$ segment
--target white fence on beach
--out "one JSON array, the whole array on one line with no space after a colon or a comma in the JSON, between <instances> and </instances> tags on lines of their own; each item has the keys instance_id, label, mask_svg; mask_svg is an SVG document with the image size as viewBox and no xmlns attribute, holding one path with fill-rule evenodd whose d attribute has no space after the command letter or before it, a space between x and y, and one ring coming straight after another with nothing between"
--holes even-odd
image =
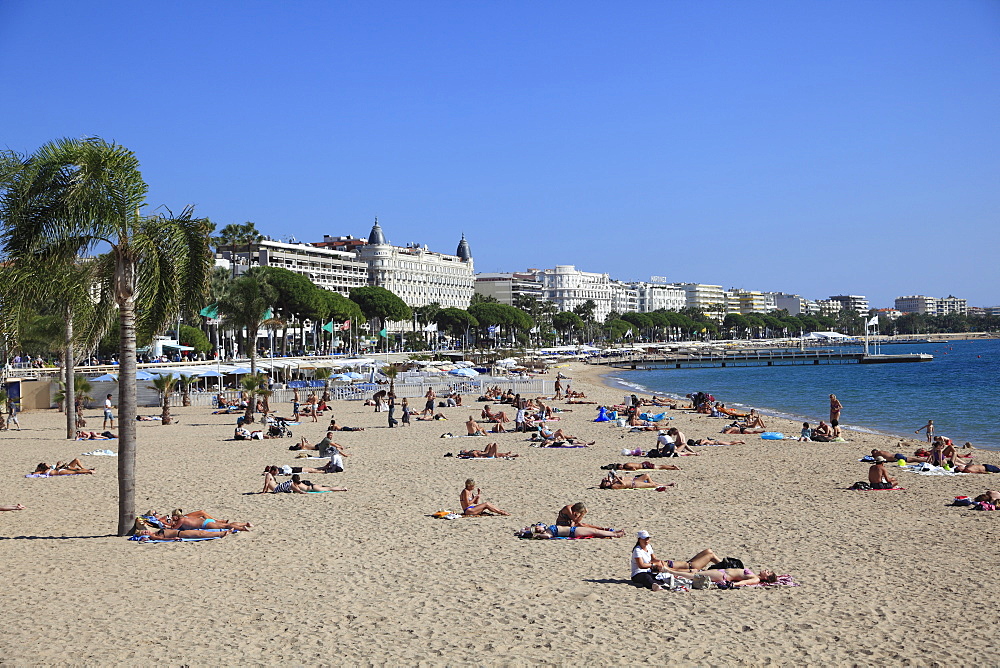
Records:
<instances>
[{"instance_id":1,"label":"white fence on beach","mask_svg":"<svg viewBox=\"0 0 1000 668\"><path fill-rule=\"evenodd\" d=\"M554 391L554 381L537 378L482 377L471 379L452 377L424 377L418 382L396 382L395 393L398 398L421 398L432 388L438 396L455 390L463 395L477 397L485 393L487 387L497 386L503 391L510 389L523 395L551 395ZM369 399L379 390L388 390L389 384L362 383L349 385L331 383L329 389L332 400L352 400L361 401ZM216 397L220 396L228 401L238 401L241 397L240 390L227 390L220 392L193 391L189 395L191 407L213 407L217 405ZM157 407L161 405L160 394L142 381L137 386L137 405L141 407ZM93 384L91 395L96 398L90 403L94 406L102 404L104 395L111 393L113 402L117 404L118 389L116 382L98 382ZM295 392L290 388L274 389L268 403L273 407L282 404L291 404ZM323 388L299 388L300 402L304 402L311 391L321 396ZM183 396L179 391L171 394L170 405L175 407L183 405Z\"/></svg>"}]
</instances>

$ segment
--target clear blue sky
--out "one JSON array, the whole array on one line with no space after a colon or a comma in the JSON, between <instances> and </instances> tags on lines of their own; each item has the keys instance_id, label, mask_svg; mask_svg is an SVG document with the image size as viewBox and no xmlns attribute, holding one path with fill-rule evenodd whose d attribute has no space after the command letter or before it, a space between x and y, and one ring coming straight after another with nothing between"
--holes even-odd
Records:
<instances>
[{"instance_id":1,"label":"clear blue sky","mask_svg":"<svg viewBox=\"0 0 1000 668\"><path fill-rule=\"evenodd\" d=\"M376 214L392 243L419 242L452 254L463 231L469 238L478 272L572 264L627 280L662 275L671 280L794 292L813 298L860 292L882 307L903 293L969 297L971 305L1000 305L1000 2L993 0L642 2L63 2L4 0L0 2L0 146L27 153L53 137L97 135L135 150L150 188L149 204L179 210L189 202L219 225L253 220L268 235L312 241L325 234L366 236Z\"/></svg>"}]
</instances>

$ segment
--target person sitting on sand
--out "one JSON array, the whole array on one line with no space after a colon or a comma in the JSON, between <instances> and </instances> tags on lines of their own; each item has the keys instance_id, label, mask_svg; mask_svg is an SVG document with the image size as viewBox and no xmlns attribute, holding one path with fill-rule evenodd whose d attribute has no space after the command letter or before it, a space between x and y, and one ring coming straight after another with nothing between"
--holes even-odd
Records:
<instances>
[{"instance_id":1,"label":"person sitting on sand","mask_svg":"<svg viewBox=\"0 0 1000 668\"><path fill-rule=\"evenodd\" d=\"M219 521L213 518L204 510L194 511L186 514L180 509L174 509L171 513L170 518L160 518L166 528L179 530L200 529L232 529L238 531L248 531L254 526L248 522L241 522Z\"/></svg>"},{"instance_id":2,"label":"person sitting on sand","mask_svg":"<svg viewBox=\"0 0 1000 668\"><path fill-rule=\"evenodd\" d=\"M466 424L469 436L487 436L487 431L476 422L474 418L470 415Z\"/></svg>"},{"instance_id":3,"label":"person sitting on sand","mask_svg":"<svg viewBox=\"0 0 1000 668\"><path fill-rule=\"evenodd\" d=\"M658 572L666 567L665 563L656 557L649 542L651 536L646 530L640 530L637 534L637 542L633 549L630 560L631 578L632 582L638 586L657 591L663 589L655 579L654 572Z\"/></svg>"},{"instance_id":4,"label":"person sitting on sand","mask_svg":"<svg viewBox=\"0 0 1000 668\"><path fill-rule=\"evenodd\" d=\"M491 443L483 450L463 450L459 452L459 458L485 458L508 457L518 457L518 454L512 452L498 453L498 443Z\"/></svg>"},{"instance_id":5,"label":"person sitting on sand","mask_svg":"<svg viewBox=\"0 0 1000 668\"><path fill-rule=\"evenodd\" d=\"M748 416L744 422L744 426L751 429L755 428L766 429L766 426L760 415L757 413L755 409L751 409Z\"/></svg>"},{"instance_id":6,"label":"person sitting on sand","mask_svg":"<svg viewBox=\"0 0 1000 668\"><path fill-rule=\"evenodd\" d=\"M264 488L261 493L295 493L302 494L310 492L333 491L348 491L345 488L316 485L307 480L302 480L299 474L294 474L290 480L281 483L277 483L273 476L269 474L265 476Z\"/></svg>"},{"instance_id":7,"label":"person sitting on sand","mask_svg":"<svg viewBox=\"0 0 1000 668\"><path fill-rule=\"evenodd\" d=\"M96 469L88 469L82 465L77 457L68 463L58 462L55 466L51 467L43 462L38 464L33 474L37 475L54 476L85 474L93 474Z\"/></svg>"},{"instance_id":8,"label":"person sitting on sand","mask_svg":"<svg viewBox=\"0 0 1000 668\"><path fill-rule=\"evenodd\" d=\"M816 428L812 432L811 440L814 442L829 442L833 439L831 427L826 422L821 420Z\"/></svg>"},{"instance_id":9,"label":"person sitting on sand","mask_svg":"<svg viewBox=\"0 0 1000 668\"><path fill-rule=\"evenodd\" d=\"M655 489L659 491L663 491L670 487L674 487L678 484L674 482L663 484L652 481L648 474L640 474L633 477L631 481L627 482L612 471L601 481L599 487L602 489Z\"/></svg>"},{"instance_id":10,"label":"person sitting on sand","mask_svg":"<svg viewBox=\"0 0 1000 668\"><path fill-rule=\"evenodd\" d=\"M606 470L624 470L628 471L645 470L682 470L679 466L671 464L654 464L649 461L644 461L640 462L634 462L614 463L600 467Z\"/></svg>"},{"instance_id":11,"label":"person sitting on sand","mask_svg":"<svg viewBox=\"0 0 1000 668\"><path fill-rule=\"evenodd\" d=\"M510 418L506 415L505 411L500 411L495 413L491 410L491 406L488 404L484 406L481 412L481 417L492 422L501 423L506 423L510 421Z\"/></svg>"},{"instance_id":12,"label":"person sitting on sand","mask_svg":"<svg viewBox=\"0 0 1000 668\"><path fill-rule=\"evenodd\" d=\"M746 444L746 441L739 440L725 441L714 439L687 439L687 445L692 446L723 446L742 445Z\"/></svg>"},{"instance_id":13,"label":"person sitting on sand","mask_svg":"<svg viewBox=\"0 0 1000 668\"><path fill-rule=\"evenodd\" d=\"M614 531L611 528L599 527L582 521L588 512L586 505L582 502L578 502L564 507L558 512L555 524L559 527L580 527L610 531Z\"/></svg>"},{"instance_id":14,"label":"person sitting on sand","mask_svg":"<svg viewBox=\"0 0 1000 668\"><path fill-rule=\"evenodd\" d=\"M959 464L954 467L955 472L961 473L980 474L1000 473L1000 467L992 464L976 464L971 463L967 464Z\"/></svg>"},{"instance_id":15,"label":"person sitting on sand","mask_svg":"<svg viewBox=\"0 0 1000 668\"><path fill-rule=\"evenodd\" d=\"M475 479L466 479L464 488L460 494L460 501L463 512L463 516L479 516L485 514L509 515L511 514L489 503L481 501L481 490L476 487Z\"/></svg>"},{"instance_id":16,"label":"person sitting on sand","mask_svg":"<svg viewBox=\"0 0 1000 668\"><path fill-rule=\"evenodd\" d=\"M136 531L135 535L141 537L139 542L152 541L178 541L183 539L202 538L218 538L227 536L233 533L238 533L234 530L207 530L193 529L181 530L160 528L162 529L154 530L149 529Z\"/></svg>"},{"instance_id":17,"label":"person sitting on sand","mask_svg":"<svg viewBox=\"0 0 1000 668\"><path fill-rule=\"evenodd\" d=\"M18 511L26 508L21 504L15 504L13 505L4 505L0 506L0 511Z\"/></svg>"},{"instance_id":18,"label":"person sitting on sand","mask_svg":"<svg viewBox=\"0 0 1000 668\"><path fill-rule=\"evenodd\" d=\"M611 530L581 526L567 526L536 524L515 532L520 538L543 539L568 538L619 538L625 535L625 530Z\"/></svg>"},{"instance_id":19,"label":"person sitting on sand","mask_svg":"<svg viewBox=\"0 0 1000 668\"><path fill-rule=\"evenodd\" d=\"M674 454L677 456L684 453L696 456L701 455L690 448L683 432L674 427L667 430L667 435L672 438L675 446Z\"/></svg>"},{"instance_id":20,"label":"person sitting on sand","mask_svg":"<svg viewBox=\"0 0 1000 668\"><path fill-rule=\"evenodd\" d=\"M872 489L880 490L891 489L895 487L897 480L889 476L885 468L886 458L877 455L874 460L875 463L870 467L868 475L870 485Z\"/></svg>"}]
</instances>

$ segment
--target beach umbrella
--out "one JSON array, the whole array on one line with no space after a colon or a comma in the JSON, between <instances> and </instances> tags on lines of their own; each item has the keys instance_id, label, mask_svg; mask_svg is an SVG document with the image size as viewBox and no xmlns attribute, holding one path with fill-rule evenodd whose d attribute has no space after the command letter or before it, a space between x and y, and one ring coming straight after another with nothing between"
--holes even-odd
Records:
<instances>
[{"instance_id":1,"label":"beach umbrella","mask_svg":"<svg viewBox=\"0 0 1000 668\"><path fill-rule=\"evenodd\" d=\"M91 382L117 382L117 376L112 374L105 374L91 379Z\"/></svg>"},{"instance_id":2,"label":"beach umbrella","mask_svg":"<svg viewBox=\"0 0 1000 668\"><path fill-rule=\"evenodd\" d=\"M460 369L455 369L449 372L451 375L469 377L469 378L478 376L480 374L473 369L469 368L458 368Z\"/></svg>"},{"instance_id":3,"label":"beach umbrella","mask_svg":"<svg viewBox=\"0 0 1000 668\"><path fill-rule=\"evenodd\" d=\"M223 377L224 374L220 373L214 369L210 369L200 373L197 375L201 378L216 377Z\"/></svg>"},{"instance_id":4,"label":"beach umbrella","mask_svg":"<svg viewBox=\"0 0 1000 668\"><path fill-rule=\"evenodd\" d=\"M249 374L251 370L243 367L238 367L229 372L231 373L239 375L240 374Z\"/></svg>"},{"instance_id":5,"label":"beach umbrella","mask_svg":"<svg viewBox=\"0 0 1000 668\"><path fill-rule=\"evenodd\" d=\"M153 374L143 370L136 370L136 380L152 380L157 377Z\"/></svg>"}]
</instances>

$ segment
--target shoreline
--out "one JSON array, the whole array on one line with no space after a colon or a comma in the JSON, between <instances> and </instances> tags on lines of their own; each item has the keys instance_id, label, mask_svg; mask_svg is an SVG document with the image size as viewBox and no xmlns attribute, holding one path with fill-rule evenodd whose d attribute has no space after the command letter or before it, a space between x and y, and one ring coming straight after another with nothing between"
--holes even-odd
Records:
<instances>
[{"instance_id":1,"label":"shoreline","mask_svg":"<svg viewBox=\"0 0 1000 668\"><path fill-rule=\"evenodd\" d=\"M776 408L745 404L737 400L726 402L727 405L743 409L754 408L762 415L792 423L797 431L803 422L815 423L818 419L798 415ZM626 391L631 394L641 392L646 394L669 397L681 401L687 401L686 397L673 393L666 392L660 393L654 392L645 386L632 386L628 382L612 377L611 372L604 372L601 377L603 383L609 388ZM841 428L845 431L854 433L865 434L902 441L921 441L910 436L898 434L860 425L841 424ZM985 445L974 448L996 452L1000 449Z\"/></svg>"}]
</instances>

